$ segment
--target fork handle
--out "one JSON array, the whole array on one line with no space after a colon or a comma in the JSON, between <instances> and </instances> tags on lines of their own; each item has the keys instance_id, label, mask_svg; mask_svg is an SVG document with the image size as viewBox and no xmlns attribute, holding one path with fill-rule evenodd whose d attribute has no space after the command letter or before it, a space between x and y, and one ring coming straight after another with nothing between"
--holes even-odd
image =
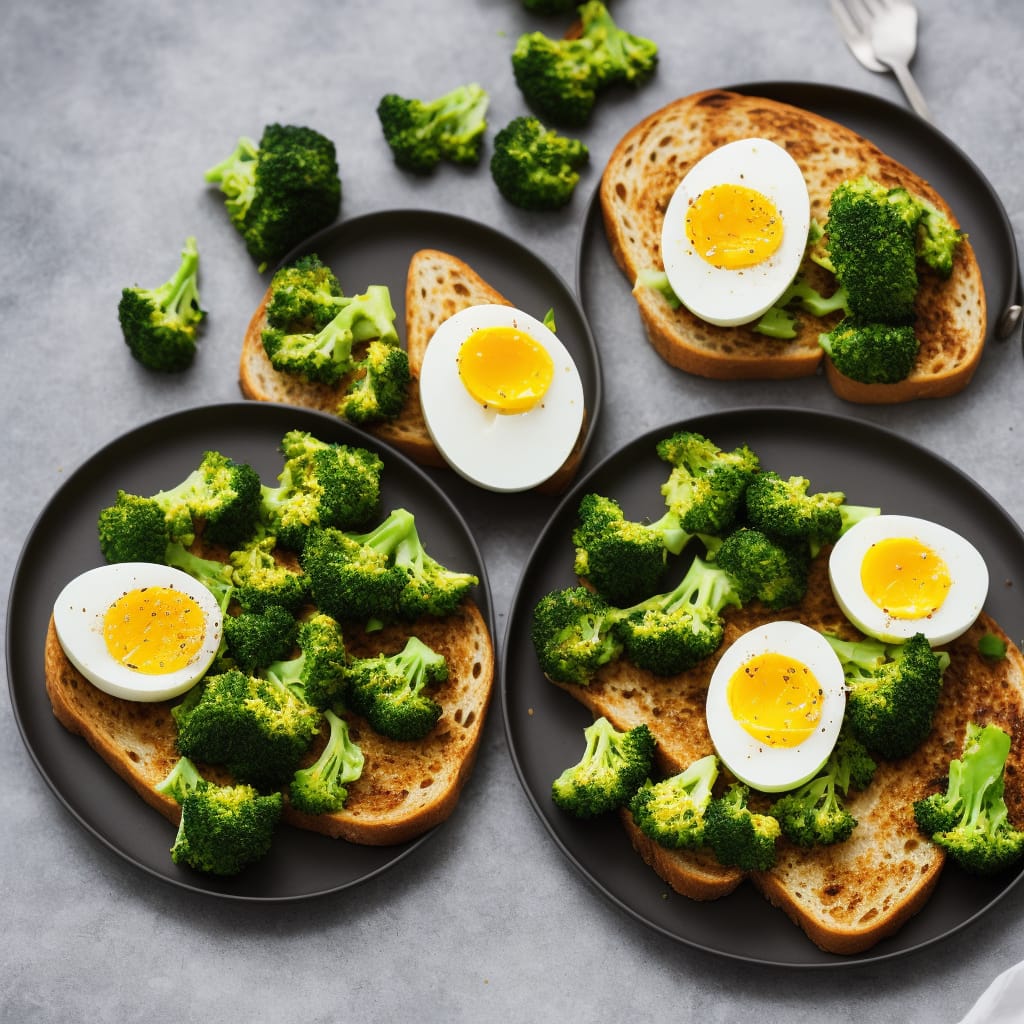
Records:
<instances>
[{"instance_id":1,"label":"fork handle","mask_svg":"<svg viewBox=\"0 0 1024 1024\"><path fill-rule=\"evenodd\" d=\"M923 95L905 63L889 63L890 67L915 112L925 120L931 122L932 118L927 104Z\"/></svg>"}]
</instances>

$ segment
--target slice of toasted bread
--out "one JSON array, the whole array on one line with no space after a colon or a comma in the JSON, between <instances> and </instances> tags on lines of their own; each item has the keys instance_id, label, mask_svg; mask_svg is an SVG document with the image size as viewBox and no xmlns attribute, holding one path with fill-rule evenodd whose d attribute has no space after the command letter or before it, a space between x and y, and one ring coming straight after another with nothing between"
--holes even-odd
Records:
<instances>
[{"instance_id":1,"label":"slice of toasted bread","mask_svg":"<svg viewBox=\"0 0 1024 1024\"><path fill-rule=\"evenodd\" d=\"M489 630L477 606L468 600L457 614L442 620L423 620L403 629L393 626L370 637L347 629L345 642L353 654L393 653L412 632L447 658L450 678L430 691L444 711L436 727L421 741L400 743L380 737L360 717L346 713L352 736L364 752L364 775L352 785L343 811L316 816L297 813L286 804L283 818L295 826L365 845L393 845L415 838L449 817L472 770L493 688L493 649ZM178 701L146 703L112 698L85 679L69 662L60 645L51 621L45 644L46 687L55 716L68 731L80 736L151 806L176 824L181 813L176 800L155 791L178 759L171 708ZM231 781L221 772L204 765L201 773L215 782ZM319 751L314 747L308 758L311 762Z\"/></svg>"},{"instance_id":2,"label":"slice of toasted bread","mask_svg":"<svg viewBox=\"0 0 1024 1024\"><path fill-rule=\"evenodd\" d=\"M772 100L712 89L677 100L654 112L627 132L614 149L603 172L599 194L605 230L613 256L631 284L647 336L663 360L688 372L713 379L780 379L813 375L824 359L830 383L841 398L860 403L885 403L952 394L968 385L983 351L986 322L985 294L977 261L969 240L959 246L952 277L946 282L923 272L915 328L922 346L916 365L907 381L892 385L860 385L836 374L817 343L819 334L834 324L839 314L823 319L800 313L797 337L788 341L765 338L748 326L717 327L700 320L683 306L674 311L660 293L635 283L641 270L663 268L660 251L662 223L669 200L688 169L710 151L732 140L761 136L784 146L800 167L808 186L812 217L824 224L832 191L841 181L865 174L888 186L902 185L939 208L956 224L954 213L928 182L846 127L811 112ZM802 268L812 284L823 282L820 269L806 259Z\"/></svg>"}]
</instances>

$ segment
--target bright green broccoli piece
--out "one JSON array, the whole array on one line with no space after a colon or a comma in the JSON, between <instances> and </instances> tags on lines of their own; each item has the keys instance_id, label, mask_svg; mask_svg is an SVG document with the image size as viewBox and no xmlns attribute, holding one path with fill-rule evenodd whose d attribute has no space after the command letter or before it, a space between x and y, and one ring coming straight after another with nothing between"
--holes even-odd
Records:
<instances>
[{"instance_id":1,"label":"bright green broccoli piece","mask_svg":"<svg viewBox=\"0 0 1024 1024\"><path fill-rule=\"evenodd\" d=\"M810 481L806 477L794 476L784 477L773 470L759 472L750 482L745 495L747 519L750 525L768 535L788 541L815 541L819 543L834 542L842 532L843 522L840 507L845 501L844 492L830 491L809 493Z\"/></svg>"},{"instance_id":2,"label":"bright green broccoli piece","mask_svg":"<svg viewBox=\"0 0 1024 1024\"><path fill-rule=\"evenodd\" d=\"M580 172L589 163L589 148L580 140L562 135L546 126L535 117L521 116L511 121L495 135L490 167L492 178L501 195L514 206L529 211L547 211L559 209L568 204L580 179Z\"/></svg>"},{"instance_id":3,"label":"bright green broccoli piece","mask_svg":"<svg viewBox=\"0 0 1024 1024\"><path fill-rule=\"evenodd\" d=\"M295 551L303 550L309 531L315 528L355 529L364 525L378 512L383 461L369 449L321 441L307 431L290 431L282 438L281 448L285 461L275 487L261 486L260 517L267 531L275 536L280 544Z\"/></svg>"},{"instance_id":4,"label":"bright green broccoli piece","mask_svg":"<svg viewBox=\"0 0 1024 1024\"><path fill-rule=\"evenodd\" d=\"M781 833L779 822L771 815L753 811L748 805L750 787L738 782L732 784L723 796L712 800L705 814L705 840L721 865L737 867L743 870L765 871L774 865L776 857L776 842Z\"/></svg>"},{"instance_id":5,"label":"bright green broccoli piece","mask_svg":"<svg viewBox=\"0 0 1024 1024\"><path fill-rule=\"evenodd\" d=\"M682 304L671 285L666 272L649 266L638 271L635 284L656 291L661 295L672 310L678 310Z\"/></svg>"},{"instance_id":6,"label":"bright green broccoli piece","mask_svg":"<svg viewBox=\"0 0 1024 1024\"><path fill-rule=\"evenodd\" d=\"M552 800L559 808L579 818L590 818L626 805L648 777L653 762L655 738L645 723L626 730L617 730L605 717L600 717L584 730L585 748L579 761L562 772L552 783Z\"/></svg>"},{"instance_id":7,"label":"bright green broccoli piece","mask_svg":"<svg viewBox=\"0 0 1024 1024\"><path fill-rule=\"evenodd\" d=\"M613 662L621 655L623 646L614 627L623 614L589 588L578 586L551 592L543 596L534 608L531 630L531 638L540 668L547 677L555 681L587 686L598 669Z\"/></svg>"},{"instance_id":8,"label":"bright green broccoli piece","mask_svg":"<svg viewBox=\"0 0 1024 1024\"><path fill-rule=\"evenodd\" d=\"M912 325L894 325L876 322L862 322L847 316L830 331L819 336L819 343L838 371L845 376L862 383L897 383L907 378L913 369L921 345Z\"/></svg>"},{"instance_id":9,"label":"bright green broccoli piece","mask_svg":"<svg viewBox=\"0 0 1024 1024\"><path fill-rule=\"evenodd\" d=\"M107 562L113 563L137 561L158 563L163 562L170 535L167 519L163 509L151 499L119 490L114 504L101 510L98 516L97 527L100 549ZM187 533L191 531L191 517L188 517Z\"/></svg>"},{"instance_id":10,"label":"bright green broccoli piece","mask_svg":"<svg viewBox=\"0 0 1024 1024\"><path fill-rule=\"evenodd\" d=\"M771 308L756 321L752 328L756 332L775 339L786 340L797 337L797 316L791 311L793 307L816 317L824 317L836 312L848 312L848 297L844 288L838 286L829 297L824 296L808 282L800 273Z\"/></svg>"},{"instance_id":11,"label":"bright green broccoli piece","mask_svg":"<svg viewBox=\"0 0 1024 1024\"><path fill-rule=\"evenodd\" d=\"M333 271L315 254L307 254L275 272L271 282L266 309L266 322L273 328L286 329L294 333L319 331L331 321L347 301L343 295L340 285Z\"/></svg>"},{"instance_id":12,"label":"bright green broccoli piece","mask_svg":"<svg viewBox=\"0 0 1024 1024\"><path fill-rule=\"evenodd\" d=\"M442 708L425 690L429 686L445 681L448 676L447 662L443 656L414 636L409 638L402 650L394 654L352 660L348 667L346 694L349 707L364 716L375 731L394 740L407 741L422 739L433 729L442 714Z\"/></svg>"},{"instance_id":13,"label":"bright green broccoli piece","mask_svg":"<svg viewBox=\"0 0 1024 1024\"><path fill-rule=\"evenodd\" d=\"M351 738L347 722L328 709L323 713L329 727L328 737L322 752L312 764L296 771L289 786L289 802L295 810L309 814L322 814L335 812L343 808L348 796L348 785L360 778L364 765L364 756L360 748Z\"/></svg>"},{"instance_id":14,"label":"bright green broccoli piece","mask_svg":"<svg viewBox=\"0 0 1024 1024\"><path fill-rule=\"evenodd\" d=\"M1006 657L1007 651L1007 642L1001 637L992 633L987 633L979 638L977 646L979 653L986 657L996 659L1002 659Z\"/></svg>"},{"instance_id":15,"label":"bright green broccoli piece","mask_svg":"<svg viewBox=\"0 0 1024 1024\"><path fill-rule=\"evenodd\" d=\"M237 615L225 616L223 622L223 635L227 655L235 665L247 672L253 672L285 657L292 652L296 637L298 625L292 612L277 605L269 605L260 612L242 612Z\"/></svg>"},{"instance_id":16,"label":"bright green broccoli piece","mask_svg":"<svg viewBox=\"0 0 1024 1024\"><path fill-rule=\"evenodd\" d=\"M296 639L299 650L297 657L273 661L258 673L287 688L299 699L321 710L338 707L342 702L346 685L348 658L342 631L338 622L322 612L318 612L299 623Z\"/></svg>"},{"instance_id":17,"label":"bright green broccoli piece","mask_svg":"<svg viewBox=\"0 0 1024 1024\"><path fill-rule=\"evenodd\" d=\"M308 599L308 581L303 574L278 561L274 554L277 538L261 527L254 536L239 548L232 551L229 556L236 596L242 611L259 613L272 605L281 607L294 614Z\"/></svg>"},{"instance_id":18,"label":"bright green broccoli piece","mask_svg":"<svg viewBox=\"0 0 1024 1024\"><path fill-rule=\"evenodd\" d=\"M934 651L924 635L919 633L899 645L888 645L873 639L847 641L828 634L823 634L842 664L848 690L845 722L854 736L873 754L888 759L903 757L913 752L927 736L931 729L942 686L943 674L950 661L947 652Z\"/></svg>"},{"instance_id":19,"label":"bright green broccoli piece","mask_svg":"<svg viewBox=\"0 0 1024 1024\"><path fill-rule=\"evenodd\" d=\"M377 114L387 143L398 166L418 174L430 173L444 159L463 165L476 165L480 160L484 133L487 127L486 115L490 96L479 84L471 83L458 86L430 101L388 93L378 103Z\"/></svg>"},{"instance_id":20,"label":"bright green broccoli piece","mask_svg":"<svg viewBox=\"0 0 1024 1024\"><path fill-rule=\"evenodd\" d=\"M517 41L511 57L515 81L527 103L535 113L553 123L569 127L581 127L589 120L599 94L613 84L622 83L637 87L649 80L658 65L658 47L653 41L626 31L618 26L601 0L591 0L579 6L580 32L575 38L552 38L539 31L523 34Z\"/></svg>"},{"instance_id":21,"label":"bright green broccoli piece","mask_svg":"<svg viewBox=\"0 0 1024 1024\"><path fill-rule=\"evenodd\" d=\"M944 849L961 868L972 874L991 875L1008 869L1018 863L1024 854L1024 831L1019 830L1010 822L1004 797L1005 767L1011 744L1010 736L995 724L982 726L971 721L967 727L963 751L960 758L950 761L946 790L914 802L915 818L921 831Z\"/></svg>"},{"instance_id":22,"label":"bright green broccoli piece","mask_svg":"<svg viewBox=\"0 0 1024 1024\"><path fill-rule=\"evenodd\" d=\"M222 612L226 610L235 594L233 571L230 564L214 559L210 559L197 555L174 541L166 546L162 557L158 561L187 573L212 593Z\"/></svg>"},{"instance_id":23,"label":"bright green broccoli piece","mask_svg":"<svg viewBox=\"0 0 1024 1024\"><path fill-rule=\"evenodd\" d=\"M219 185L230 220L240 233L249 252L262 269L282 258L299 243L333 222L340 210L341 184L334 142L318 132L305 126L270 124L265 127L259 143L243 137L230 155L206 172L205 180Z\"/></svg>"},{"instance_id":24,"label":"bright green broccoli piece","mask_svg":"<svg viewBox=\"0 0 1024 1024\"><path fill-rule=\"evenodd\" d=\"M180 823L171 852L173 863L186 865L197 871L224 876L236 875L249 865L262 859L269 852L282 809L281 793L261 795L251 786L242 784L222 786L204 780L188 758L182 757L177 761L170 774L156 787L157 791L169 794L181 805Z\"/></svg>"},{"instance_id":25,"label":"bright green broccoli piece","mask_svg":"<svg viewBox=\"0 0 1024 1024\"><path fill-rule=\"evenodd\" d=\"M171 711L178 728L177 742L180 753L195 761L225 766L237 780L263 790L278 788L291 778L320 728L322 716L319 710L300 700L286 687L268 679L251 675L236 667L206 677Z\"/></svg>"},{"instance_id":26,"label":"bright green broccoli piece","mask_svg":"<svg viewBox=\"0 0 1024 1024\"><path fill-rule=\"evenodd\" d=\"M119 321L124 339L133 357L148 369L161 372L179 372L190 366L196 353L198 329L206 314L200 305L197 283L199 259L195 238L189 237L183 247L179 268L168 281L154 288L128 287L123 289L118 308Z\"/></svg>"},{"instance_id":27,"label":"bright green broccoli piece","mask_svg":"<svg viewBox=\"0 0 1024 1024\"><path fill-rule=\"evenodd\" d=\"M929 202L919 197L917 201L921 209L921 216L918 222L917 245L917 257L941 277L948 278L952 272L956 248L965 237L964 233L953 225L946 215Z\"/></svg>"},{"instance_id":28,"label":"bright green broccoli piece","mask_svg":"<svg viewBox=\"0 0 1024 1024\"><path fill-rule=\"evenodd\" d=\"M354 364L355 376L338 406L338 413L346 419L361 425L396 419L405 406L411 381L411 374L407 352L397 345L375 339L369 342L364 357Z\"/></svg>"},{"instance_id":29,"label":"bright green broccoli piece","mask_svg":"<svg viewBox=\"0 0 1024 1024\"><path fill-rule=\"evenodd\" d=\"M692 763L680 773L655 783L649 781L636 792L629 805L633 819L640 831L659 844L670 849L694 849L704 844L707 811L712 799L712 789L718 776L719 768L717 757L712 753Z\"/></svg>"},{"instance_id":30,"label":"bright green broccoli piece","mask_svg":"<svg viewBox=\"0 0 1024 1024\"><path fill-rule=\"evenodd\" d=\"M771 537L761 530L750 527L739 527L708 552L714 563L733 578L744 603L756 598L775 611L797 604L805 596L811 557L807 547Z\"/></svg>"}]
</instances>

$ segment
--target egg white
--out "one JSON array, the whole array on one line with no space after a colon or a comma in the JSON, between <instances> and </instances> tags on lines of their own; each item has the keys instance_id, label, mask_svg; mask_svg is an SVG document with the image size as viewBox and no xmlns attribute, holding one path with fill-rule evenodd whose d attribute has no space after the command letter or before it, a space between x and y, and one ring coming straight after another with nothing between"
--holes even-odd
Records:
<instances>
[{"instance_id":1,"label":"egg white","mask_svg":"<svg viewBox=\"0 0 1024 1024\"><path fill-rule=\"evenodd\" d=\"M222 630L222 613L215 599L208 589L183 571L159 564L127 562L99 566L76 577L63 588L53 605L54 624L59 642L70 662L96 687L115 697L135 701L152 702L176 697L191 688L207 671L219 648ZM201 607L206 622L202 648L187 665L177 671L153 675L138 672L118 662L108 651L104 636L104 616L110 606L127 591L152 586L172 588L189 596Z\"/></svg>"},{"instance_id":2,"label":"egg white","mask_svg":"<svg viewBox=\"0 0 1024 1024\"><path fill-rule=\"evenodd\" d=\"M978 550L961 535L942 525L915 517L899 515L880 515L860 522L845 533L834 546L829 559L829 577L835 599L848 619L867 635L888 643L899 643L918 633L924 633L933 647L948 643L968 630L980 614L987 596L989 577L986 563ZM937 611L926 617L907 619L894 618L878 607L868 596L861 581L861 564L871 544L892 537L913 537L938 553L949 568L952 582L945 600Z\"/></svg>"},{"instance_id":3,"label":"egg white","mask_svg":"<svg viewBox=\"0 0 1024 1024\"><path fill-rule=\"evenodd\" d=\"M810 203L805 180L796 162L782 147L766 139L748 138L721 146L696 163L679 184L670 201L662 224L661 247L664 268L672 289L683 305L700 318L718 326L730 326L752 322L768 310L788 287L797 272L806 247L810 220ZM728 269L712 266L698 254L686 234L685 222L688 205L704 190L719 184L743 185L771 198L782 218L784 227L781 245L770 257L752 267Z\"/></svg>"},{"instance_id":4,"label":"egg white","mask_svg":"<svg viewBox=\"0 0 1024 1024\"><path fill-rule=\"evenodd\" d=\"M463 309L441 324L428 343L420 373L419 385L422 410L432 440L448 464L459 474L482 488L500 492L524 491L546 481L563 465L575 445L583 423L584 399L581 377L571 355L550 328L523 311L504 305L482 304ZM533 408L525 412L505 414L483 406L471 396L460 378L458 363L459 349L477 328L515 326L545 348L554 363L554 377L546 394Z\"/></svg>"},{"instance_id":5,"label":"egg white","mask_svg":"<svg viewBox=\"0 0 1024 1024\"><path fill-rule=\"evenodd\" d=\"M716 751L721 761L740 781L761 792L781 792L797 787L815 776L827 760L837 740L845 710L845 682L841 664L826 640L815 630L797 621L775 621L756 627L739 637L721 656L710 680L706 705L707 725ZM823 695L820 720L814 732L800 745L786 748L770 746L752 736L735 719L728 704L727 690L730 677L752 658L766 652L782 653L805 664L820 684Z\"/></svg>"}]
</instances>

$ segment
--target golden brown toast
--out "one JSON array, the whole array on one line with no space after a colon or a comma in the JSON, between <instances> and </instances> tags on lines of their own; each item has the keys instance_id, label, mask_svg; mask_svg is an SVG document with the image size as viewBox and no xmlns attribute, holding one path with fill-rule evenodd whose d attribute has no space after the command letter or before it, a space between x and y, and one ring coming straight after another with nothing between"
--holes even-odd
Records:
<instances>
[{"instance_id":1,"label":"golden brown toast","mask_svg":"<svg viewBox=\"0 0 1024 1024\"><path fill-rule=\"evenodd\" d=\"M660 251L661 228L668 202L687 170L710 151L730 141L748 137L764 137L785 147L804 173L811 202L811 217L824 224L832 191L841 181L865 174L890 187L899 184L933 204L957 224L953 212L929 183L851 130L814 113L775 101L716 89L681 98L656 111L628 131L614 149L603 172L599 193L604 225L613 256L631 284L647 336L658 353L668 363L696 375L716 379L781 379L813 375L824 360L828 380L839 397L858 403L887 403L954 394L968 384L982 355L986 326L986 304L980 269L969 239L959 245L952 276L947 282L928 272L922 272L915 328L921 345L916 364L907 380L893 385L860 385L837 373L818 345L818 335L835 323L840 314L821 319L801 313L797 337L788 341L765 338L747 326L719 327L701 321L684 307L674 310L660 293L635 282L643 269L663 269ZM812 285L821 288L829 276L807 259L801 268Z\"/></svg>"}]
</instances>

